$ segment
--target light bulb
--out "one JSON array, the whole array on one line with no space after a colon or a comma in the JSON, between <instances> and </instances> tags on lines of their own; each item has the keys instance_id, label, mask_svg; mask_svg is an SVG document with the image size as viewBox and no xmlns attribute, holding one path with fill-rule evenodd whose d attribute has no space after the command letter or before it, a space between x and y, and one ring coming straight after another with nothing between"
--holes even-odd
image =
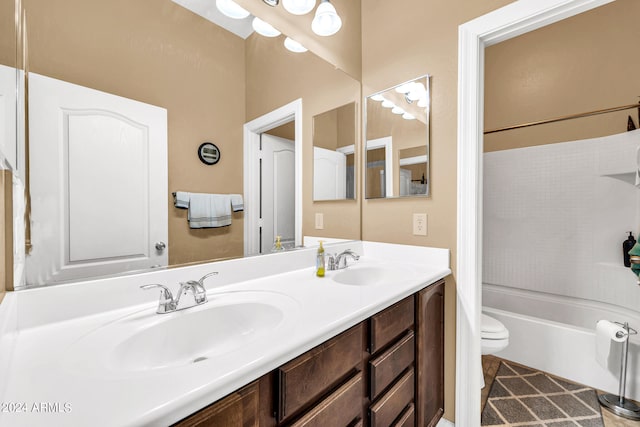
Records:
<instances>
[{"instance_id":1,"label":"light bulb","mask_svg":"<svg viewBox=\"0 0 640 427\"><path fill-rule=\"evenodd\" d=\"M395 104L391 101L385 99L382 103L382 107L387 108L394 108L395 106Z\"/></svg>"},{"instance_id":2,"label":"light bulb","mask_svg":"<svg viewBox=\"0 0 640 427\"><path fill-rule=\"evenodd\" d=\"M400 107L396 106L390 111L394 114L399 114L397 115L403 114L406 112Z\"/></svg>"},{"instance_id":3,"label":"light bulb","mask_svg":"<svg viewBox=\"0 0 640 427\"><path fill-rule=\"evenodd\" d=\"M413 120L416 118L412 114L405 112L402 116L403 119L408 120Z\"/></svg>"},{"instance_id":4,"label":"light bulb","mask_svg":"<svg viewBox=\"0 0 640 427\"><path fill-rule=\"evenodd\" d=\"M395 90L397 93L406 94L411 91L411 84L409 83L405 83L395 88Z\"/></svg>"},{"instance_id":5,"label":"light bulb","mask_svg":"<svg viewBox=\"0 0 640 427\"><path fill-rule=\"evenodd\" d=\"M290 13L296 15L303 15L308 13L313 10L316 4L316 0L282 0L282 4L285 9Z\"/></svg>"},{"instance_id":6,"label":"light bulb","mask_svg":"<svg viewBox=\"0 0 640 427\"><path fill-rule=\"evenodd\" d=\"M228 17L235 19L243 19L249 16L251 14L232 0L216 0L216 6L221 13Z\"/></svg>"},{"instance_id":7,"label":"light bulb","mask_svg":"<svg viewBox=\"0 0 640 427\"><path fill-rule=\"evenodd\" d=\"M375 101L381 102L385 100L385 99L381 94L378 94L371 96L371 98L374 102Z\"/></svg>"},{"instance_id":8,"label":"light bulb","mask_svg":"<svg viewBox=\"0 0 640 427\"><path fill-rule=\"evenodd\" d=\"M307 49L302 45L298 42L288 37L286 37L284 41L284 45L289 51L297 53L302 53L307 51L309 49Z\"/></svg>"},{"instance_id":9,"label":"light bulb","mask_svg":"<svg viewBox=\"0 0 640 427\"><path fill-rule=\"evenodd\" d=\"M259 34L268 37L276 37L282 33L276 29L268 23L264 21L257 17L254 17L252 24L253 29Z\"/></svg>"},{"instance_id":10,"label":"light bulb","mask_svg":"<svg viewBox=\"0 0 640 427\"><path fill-rule=\"evenodd\" d=\"M322 0L321 4L317 8L315 16L312 22L312 29L314 33L320 36L329 36L333 35L339 31L342 25L342 21L333 5L327 0Z\"/></svg>"}]
</instances>

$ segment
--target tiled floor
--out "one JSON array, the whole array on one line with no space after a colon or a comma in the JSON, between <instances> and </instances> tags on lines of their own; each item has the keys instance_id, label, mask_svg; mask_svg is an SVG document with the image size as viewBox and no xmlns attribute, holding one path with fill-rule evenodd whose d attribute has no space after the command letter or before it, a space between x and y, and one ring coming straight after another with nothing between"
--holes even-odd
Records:
<instances>
[{"instance_id":1,"label":"tiled floor","mask_svg":"<svg viewBox=\"0 0 640 427\"><path fill-rule=\"evenodd\" d=\"M482 361L484 377L486 386L482 389L481 398L481 402L482 408L484 408L490 389L499 367L501 359L494 356L482 356ZM640 427L640 421L634 421L619 417L613 414L609 411L603 408L602 411L603 419L605 427Z\"/></svg>"}]
</instances>

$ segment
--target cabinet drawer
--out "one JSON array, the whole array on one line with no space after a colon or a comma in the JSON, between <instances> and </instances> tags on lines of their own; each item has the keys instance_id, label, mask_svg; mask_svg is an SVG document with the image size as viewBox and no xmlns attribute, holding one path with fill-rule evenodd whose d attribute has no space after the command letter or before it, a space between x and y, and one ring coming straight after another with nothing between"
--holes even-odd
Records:
<instances>
[{"instance_id":1,"label":"cabinet drawer","mask_svg":"<svg viewBox=\"0 0 640 427\"><path fill-rule=\"evenodd\" d=\"M391 427L415 427L415 407L412 402L404 411L396 422Z\"/></svg>"},{"instance_id":2,"label":"cabinet drawer","mask_svg":"<svg viewBox=\"0 0 640 427\"><path fill-rule=\"evenodd\" d=\"M193 415L175 424L173 427L258 427L258 411L259 393L258 382L254 382L235 392L215 403L205 408Z\"/></svg>"},{"instance_id":3,"label":"cabinet drawer","mask_svg":"<svg viewBox=\"0 0 640 427\"><path fill-rule=\"evenodd\" d=\"M413 367L408 372L403 375L391 389L381 396L379 400L374 403L370 408L371 427L377 427L390 426L413 400L414 396L414 387L415 377Z\"/></svg>"},{"instance_id":4,"label":"cabinet drawer","mask_svg":"<svg viewBox=\"0 0 640 427\"><path fill-rule=\"evenodd\" d=\"M338 385L356 365L362 361L363 351L363 324L356 326L284 365L278 369L279 394L278 399L278 421L282 421Z\"/></svg>"},{"instance_id":5,"label":"cabinet drawer","mask_svg":"<svg viewBox=\"0 0 640 427\"><path fill-rule=\"evenodd\" d=\"M407 367L411 365L415 357L415 339L413 331L409 331L406 335L390 348L375 358L371 360L369 365L370 373L370 397L372 401L400 375Z\"/></svg>"},{"instance_id":6,"label":"cabinet drawer","mask_svg":"<svg viewBox=\"0 0 640 427\"><path fill-rule=\"evenodd\" d=\"M362 399L364 391L363 377L362 372L359 372L316 406L310 410L301 418L290 426L293 427L323 427L330 426L341 427L349 425L362 415Z\"/></svg>"},{"instance_id":7,"label":"cabinet drawer","mask_svg":"<svg viewBox=\"0 0 640 427\"><path fill-rule=\"evenodd\" d=\"M412 326L414 322L414 297L410 296L379 313L371 317L370 322L370 351L372 354L385 346Z\"/></svg>"}]
</instances>

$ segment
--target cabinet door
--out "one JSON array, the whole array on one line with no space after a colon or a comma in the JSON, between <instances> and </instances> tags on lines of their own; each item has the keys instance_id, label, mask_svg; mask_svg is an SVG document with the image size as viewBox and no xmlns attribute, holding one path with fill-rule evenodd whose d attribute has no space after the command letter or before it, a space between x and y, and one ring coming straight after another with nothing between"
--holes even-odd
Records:
<instances>
[{"instance_id":1,"label":"cabinet door","mask_svg":"<svg viewBox=\"0 0 640 427\"><path fill-rule=\"evenodd\" d=\"M258 380L233 393L174 425L174 427L258 427L259 389Z\"/></svg>"},{"instance_id":2,"label":"cabinet door","mask_svg":"<svg viewBox=\"0 0 640 427\"><path fill-rule=\"evenodd\" d=\"M417 350L416 366L417 374L417 390L416 409L418 426L431 426L435 425L444 412L444 286L444 279L424 289L416 294L416 328Z\"/></svg>"}]
</instances>

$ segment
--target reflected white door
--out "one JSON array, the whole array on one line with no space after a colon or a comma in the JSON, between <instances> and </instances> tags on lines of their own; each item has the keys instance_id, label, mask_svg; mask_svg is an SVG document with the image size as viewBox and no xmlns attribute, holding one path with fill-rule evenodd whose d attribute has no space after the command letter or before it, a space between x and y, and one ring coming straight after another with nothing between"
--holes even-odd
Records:
<instances>
[{"instance_id":1,"label":"reflected white door","mask_svg":"<svg viewBox=\"0 0 640 427\"><path fill-rule=\"evenodd\" d=\"M314 200L333 200L346 198L346 155L342 153L318 147L314 147L314 167L313 171L314 179Z\"/></svg>"},{"instance_id":2,"label":"reflected white door","mask_svg":"<svg viewBox=\"0 0 640 427\"><path fill-rule=\"evenodd\" d=\"M277 235L281 236L282 243L291 246L295 245L295 146L293 141L278 137L262 134L261 139L262 148L261 153L262 164L261 187L261 253L268 253L271 249Z\"/></svg>"},{"instance_id":3,"label":"reflected white door","mask_svg":"<svg viewBox=\"0 0 640 427\"><path fill-rule=\"evenodd\" d=\"M27 283L43 283L98 276L168 264L167 137L167 113L165 109L31 73L29 77L30 151L30 168L32 215L32 250L27 259Z\"/></svg>"},{"instance_id":4,"label":"reflected white door","mask_svg":"<svg viewBox=\"0 0 640 427\"><path fill-rule=\"evenodd\" d=\"M14 170L18 170L16 142L16 69L11 67L0 65L0 161L4 158Z\"/></svg>"}]
</instances>

